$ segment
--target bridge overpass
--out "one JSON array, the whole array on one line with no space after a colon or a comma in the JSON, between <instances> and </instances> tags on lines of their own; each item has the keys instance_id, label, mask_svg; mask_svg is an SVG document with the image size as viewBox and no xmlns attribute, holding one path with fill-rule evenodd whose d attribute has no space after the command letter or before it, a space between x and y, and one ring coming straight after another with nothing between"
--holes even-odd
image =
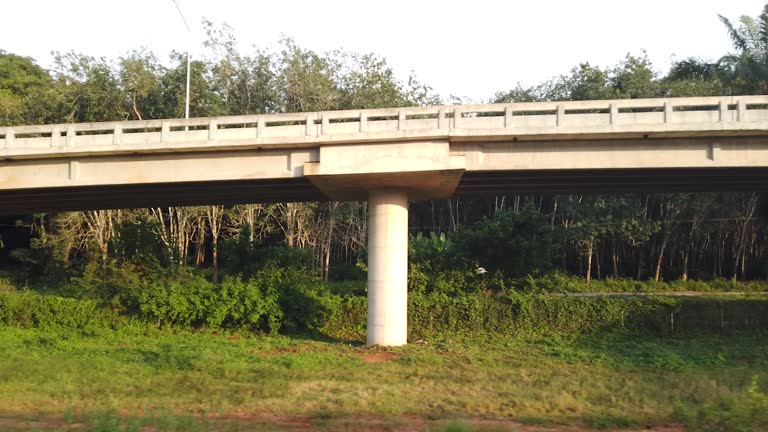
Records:
<instances>
[{"instance_id":1,"label":"bridge overpass","mask_svg":"<svg viewBox=\"0 0 768 432\"><path fill-rule=\"evenodd\" d=\"M10 127L0 128L0 214L20 214L40 211L285 201L369 200L369 344L396 345L406 343L407 217L408 199L446 198L451 196L531 192L765 190L768 170L768 96L741 96L735 97L655 99L440 106L386 109Z\"/></svg>"}]
</instances>

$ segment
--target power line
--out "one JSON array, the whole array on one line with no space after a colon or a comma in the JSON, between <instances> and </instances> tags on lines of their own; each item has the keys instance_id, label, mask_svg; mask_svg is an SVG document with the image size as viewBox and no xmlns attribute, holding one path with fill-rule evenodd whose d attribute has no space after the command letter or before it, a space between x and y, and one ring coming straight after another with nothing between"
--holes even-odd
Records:
<instances>
[{"instance_id":1,"label":"power line","mask_svg":"<svg viewBox=\"0 0 768 432\"><path fill-rule=\"evenodd\" d=\"M172 0L178 11L189 33L190 32L191 32L190 28L181 10L181 9L176 0Z\"/></svg>"}]
</instances>

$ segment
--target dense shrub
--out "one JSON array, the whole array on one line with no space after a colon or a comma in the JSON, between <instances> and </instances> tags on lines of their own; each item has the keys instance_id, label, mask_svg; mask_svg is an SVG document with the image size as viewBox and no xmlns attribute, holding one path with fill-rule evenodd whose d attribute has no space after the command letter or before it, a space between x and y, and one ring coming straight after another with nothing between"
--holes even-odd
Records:
<instances>
[{"instance_id":1,"label":"dense shrub","mask_svg":"<svg viewBox=\"0 0 768 432\"><path fill-rule=\"evenodd\" d=\"M597 297L590 298L541 294L528 294L511 291L497 292L483 291L454 297L440 292L427 293L419 292L409 293L408 314L409 338L415 339L454 334L557 334L563 336L573 336L600 331L626 330L646 332L660 336L695 334L725 334L736 331L765 331L768 327L768 300L762 297L730 298L707 297L695 298L675 298L659 296L644 298ZM320 327L323 333L332 337L360 339L364 338L367 301L361 297L346 297L326 301Z\"/></svg>"},{"instance_id":2,"label":"dense shrub","mask_svg":"<svg viewBox=\"0 0 768 432\"><path fill-rule=\"evenodd\" d=\"M122 316L113 310L102 307L97 301L89 299L74 299L28 292L0 292L0 323L11 326L34 328L40 328L48 330L72 330L89 334L98 333L105 330L111 330L124 329L130 327L147 327L134 319Z\"/></svg>"},{"instance_id":3,"label":"dense shrub","mask_svg":"<svg viewBox=\"0 0 768 432\"><path fill-rule=\"evenodd\" d=\"M310 249L298 248L291 248L283 246L265 246L259 242L251 241L248 226L242 226L237 237L233 239L222 240L220 244L221 268L222 273L226 275L239 276L245 279L251 279L263 269L268 267L293 268L302 268L306 269L311 267L313 257Z\"/></svg>"},{"instance_id":4,"label":"dense shrub","mask_svg":"<svg viewBox=\"0 0 768 432\"><path fill-rule=\"evenodd\" d=\"M175 268L144 274L129 266L107 266L92 269L58 292L74 298L65 298L50 291L44 294L10 290L0 293L0 323L25 327L62 328L89 331L118 328L140 320L144 326L225 329L241 331L298 333L359 340L364 338L367 312L366 285L360 281L323 283L297 268L269 266L256 271L249 280L238 276L227 276L217 285L198 272ZM665 296L575 296L569 293L584 290L586 286L582 279L555 274L539 278L504 279L500 273L479 275L472 271L451 271L428 275L420 265L412 265L409 283L409 335L413 339L452 334L519 334L554 333L565 336L617 329L648 332L658 335L723 334L735 331L763 331L768 323L768 300L762 296L669 297ZM649 292L696 289L703 291L735 287L729 283L643 283L617 279L593 282L588 288L610 292ZM755 283L734 286L744 291L760 290L762 285Z\"/></svg>"},{"instance_id":5,"label":"dense shrub","mask_svg":"<svg viewBox=\"0 0 768 432\"><path fill-rule=\"evenodd\" d=\"M363 296L345 295L341 296L337 295L325 296L320 299L321 303L321 312L317 319L316 328L319 333L323 335L344 340L363 340L365 337L367 313L367 298Z\"/></svg>"},{"instance_id":6,"label":"dense shrub","mask_svg":"<svg viewBox=\"0 0 768 432\"><path fill-rule=\"evenodd\" d=\"M492 218L486 218L474 228L461 230L453 238L456 254L465 261L481 266L490 271L502 271L509 276L518 277L532 273L536 274L548 270L551 266L552 232L548 218L530 205L518 212L510 211L499 212Z\"/></svg>"},{"instance_id":7,"label":"dense shrub","mask_svg":"<svg viewBox=\"0 0 768 432\"><path fill-rule=\"evenodd\" d=\"M215 301L215 295L216 286L204 278L191 272L183 271L173 272L175 277L169 277L165 275L153 277L144 281L136 300L139 311L143 317L156 321L158 325L163 324L167 326L178 324L186 326L203 323L212 310L212 305Z\"/></svg>"},{"instance_id":8,"label":"dense shrub","mask_svg":"<svg viewBox=\"0 0 768 432\"><path fill-rule=\"evenodd\" d=\"M768 292L768 282L762 281L743 281L735 282L724 279L716 279L708 281L698 281L694 280L684 281L680 280L670 281L639 281L628 278L609 278L598 280L593 279L588 285L585 279L560 273L551 273L537 277L529 276L521 278L506 280L507 284L522 292L579 293L640 293L693 292L703 293L734 292L755 293Z\"/></svg>"}]
</instances>

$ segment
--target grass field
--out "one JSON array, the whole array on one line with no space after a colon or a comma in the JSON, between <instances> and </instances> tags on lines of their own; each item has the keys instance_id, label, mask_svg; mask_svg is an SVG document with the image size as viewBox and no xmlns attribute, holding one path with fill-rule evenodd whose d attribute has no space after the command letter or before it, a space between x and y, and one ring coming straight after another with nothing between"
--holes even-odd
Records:
<instances>
[{"instance_id":1,"label":"grass field","mask_svg":"<svg viewBox=\"0 0 768 432\"><path fill-rule=\"evenodd\" d=\"M673 339L619 333L565 339L554 336L529 336L524 338L448 339L422 341L397 349L366 348L358 343L324 342L294 338L182 332L135 336L113 333L91 336L0 326L0 430L91 430L95 431L204 430L338 429L487 430L579 430L683 426L695 430L759 430L768 426L768 349L767 338L759 335Z\"/></svg>"}]
</instances>

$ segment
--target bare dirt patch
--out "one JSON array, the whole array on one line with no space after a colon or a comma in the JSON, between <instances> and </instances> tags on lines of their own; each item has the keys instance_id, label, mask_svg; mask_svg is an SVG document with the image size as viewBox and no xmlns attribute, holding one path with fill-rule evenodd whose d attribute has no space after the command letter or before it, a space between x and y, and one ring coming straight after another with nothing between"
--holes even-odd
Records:
<instances>
[{"instance_id":1,"label":"bare dirt patch","mask_svg":"<svg viewBox=\"0 0 768 432\"><path fill-rule=\"evenodd\" d=\"M531 425L505 418L483 418L475 417L456 420L432 420L415 416L391 417L364 416L329 418L317 418L305 416L291 416L262 413L241 413L222 416L200 417L200 421L215 429L227 425L238 425L238 430L251 431L270 429L282 431L383 431L413 432L444 428L449 425L462 425L470 430L485 431L550 432L586 432L594 429L588 427L573 425ZM83 423L67 422L58 417L29 419L21 417L2 417L0 421L0 429L4 431L19 431L31 429L45 431L53 431L63 429L75 431L88 429L87 421ZM662 426L643 429L619 429L624 432L681 432L685 429L681 426ZM140 429L144 432L152 432L159 430L150 425Z\"/></svg>"},{"instance_id":2,"label":"bare dirt patch","mask_svg":"<svg viewBox=\"0 0 768 432\"><path fill-rule=\"evenodd\" d=\"M379 363L392 361L398 359L399 355L391 352L381 351L380 352L360 353L355 355L360 358L366 363Z\"/></svg>"}]
</instances>

